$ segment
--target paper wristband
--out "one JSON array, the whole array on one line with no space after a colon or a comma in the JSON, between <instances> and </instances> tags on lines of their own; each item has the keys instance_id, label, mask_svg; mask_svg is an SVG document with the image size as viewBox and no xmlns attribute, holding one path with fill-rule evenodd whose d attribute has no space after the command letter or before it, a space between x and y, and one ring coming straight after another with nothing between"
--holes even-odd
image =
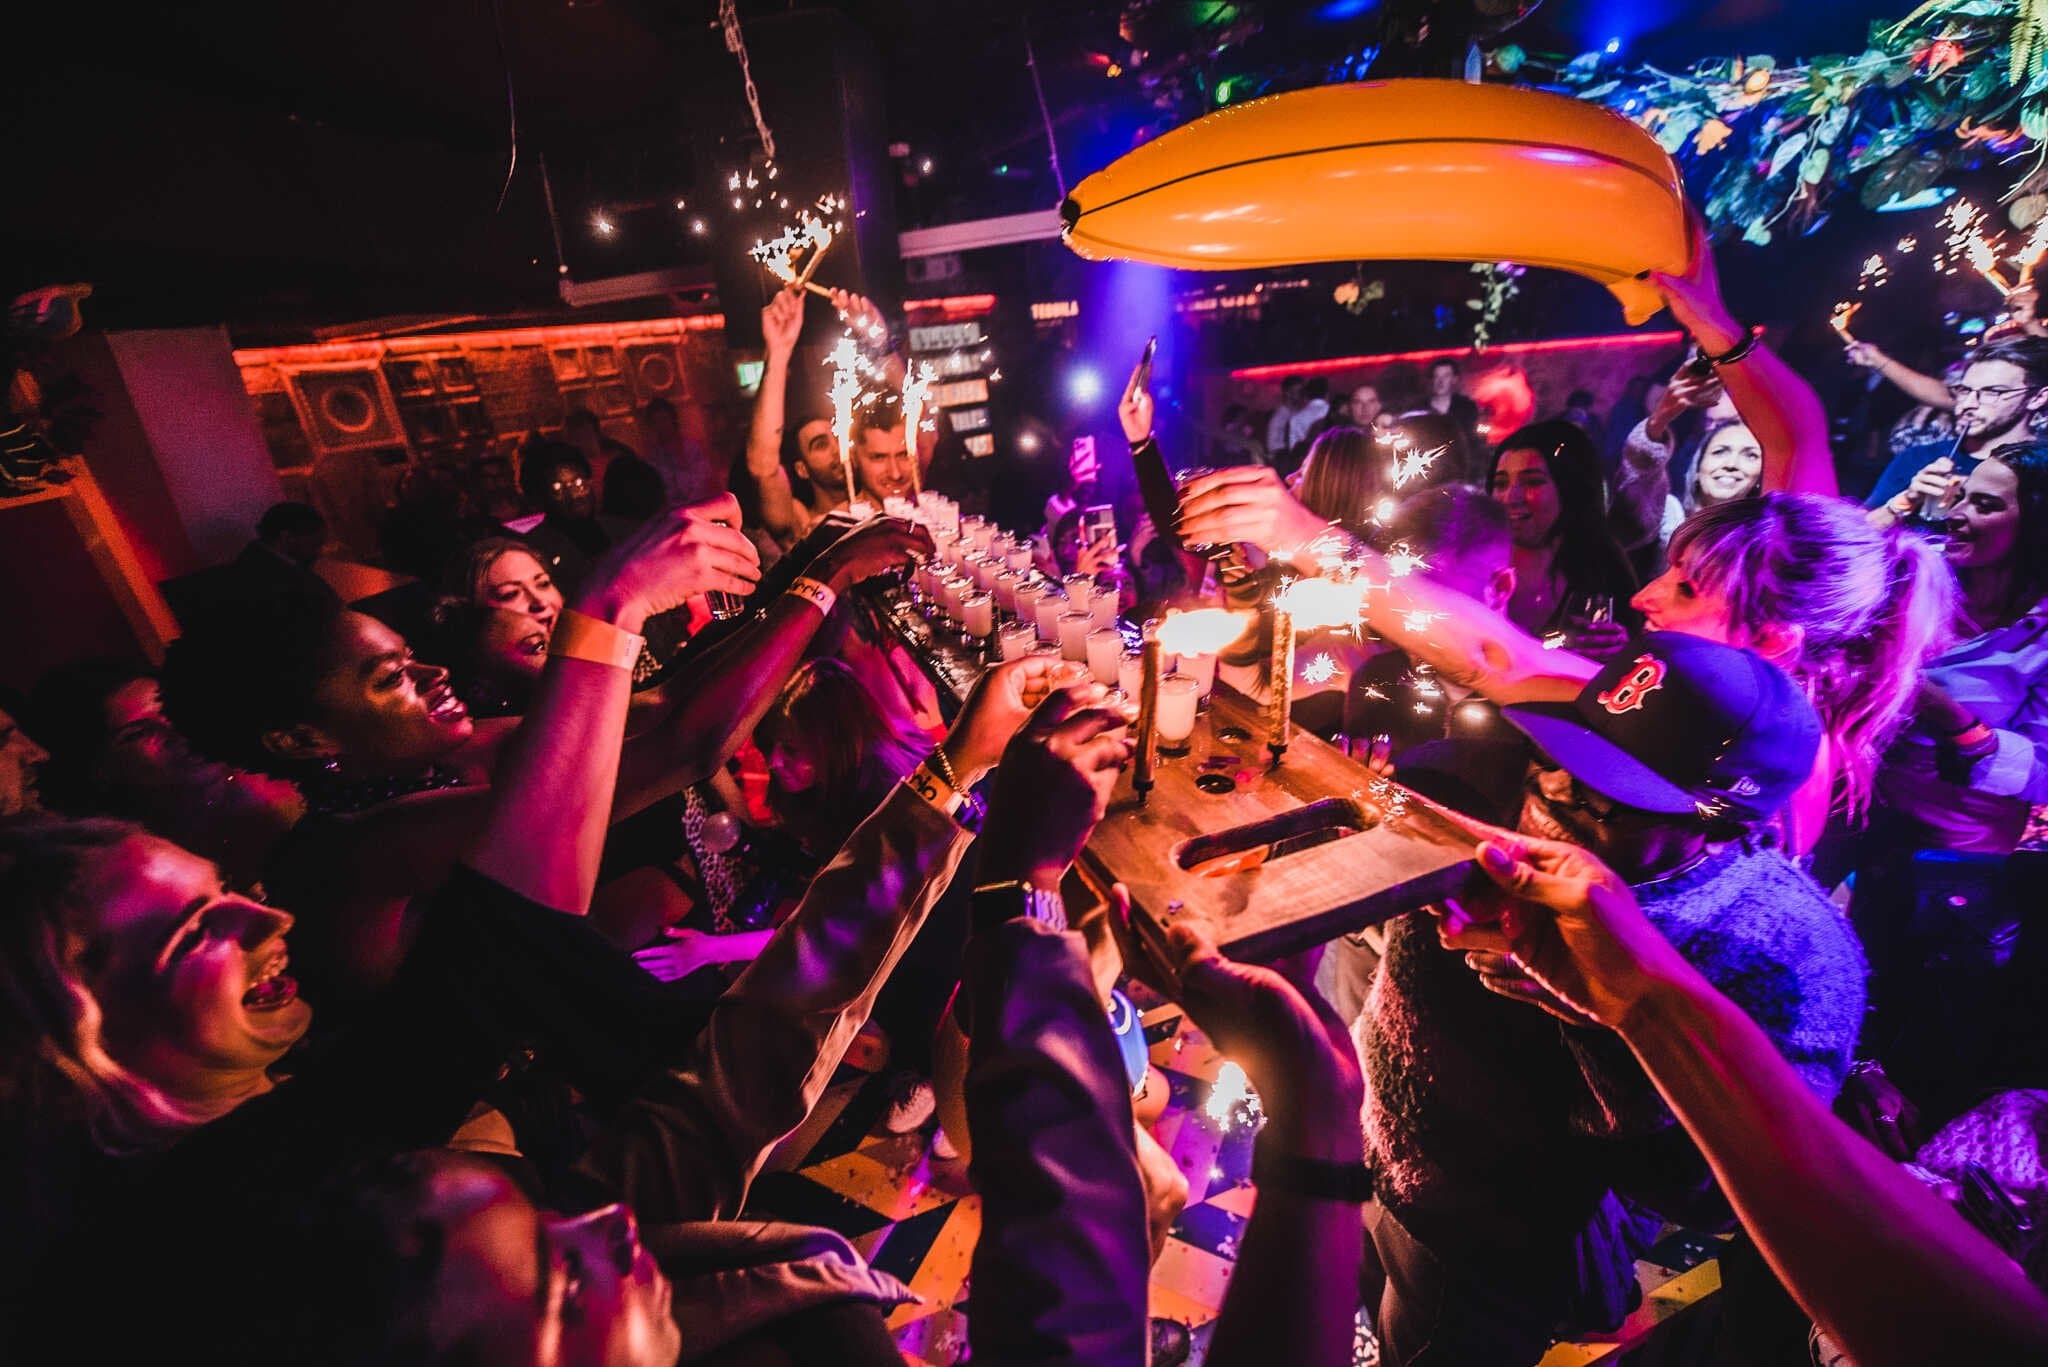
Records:
<instances>
[{"instance_id":1,"label":"paper wristband","mask_svg":"<svg viewBox=\"0 0 2048 1367\"><path fill-rule=\"evenodd\" d=\"M966 800L966 795L957 791L926 762L918 765L904 780L904 784L926 801L949 817L957 817Z\"/></svg>"},{"instance_id":2,"label":"paper wristband","mask_svg":"<svg viewBox=\"0 0 2048 1367\"><path fill-rule=\"evenodd\" d=\"M836 602L836 593L826 584L810 577L798 577L789 585L787 592L804 600L817 608L824 615L829 617Z\"/></svg>"},{"instance_id":3,"label":"paper wristband","mask_svg":"<svg viewBox=\"0 0 2048 1367\"><path fill-rule=\"evenodd\" d=\"M548 646L548 655L576 659L631 671L645 644L644 637L571 609L564 609L556 620Z\"/></svg>"}]
</instances>

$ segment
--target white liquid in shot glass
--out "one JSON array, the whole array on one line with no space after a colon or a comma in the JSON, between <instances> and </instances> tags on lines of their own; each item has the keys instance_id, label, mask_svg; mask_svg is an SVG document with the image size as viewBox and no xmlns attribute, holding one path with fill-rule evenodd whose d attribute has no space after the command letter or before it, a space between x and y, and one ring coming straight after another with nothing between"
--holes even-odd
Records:
<instances>
[{"instance_id":1,"label":"white liquid in shot glass","mask_svg":"<svg viewBox=\"0 0 2048 1367\"><path fill-rule=\"evenodd\" d=\"M1087 661L1094 679L1107 686L1115 687L1119 679L1119 667L1124 649L1121 633L1112 628L1097 628L1086 637L1085 646Z\"/></svg>"},{"instance_id":2,"label":"white liquid in shot glass","mask_svg":"<svg viewBox=\"0 0 2048 1367\"><path fill-rule=\"evenodd\" d=\"M1088 659L1086 639L1093 627L1092 617L1086 612L1070 612L1060 614L1057 624L1058 639L1063 659L1084 664Z\"/></svg>"},{"instance_id":3,"label":"white liquid in shot glass","mask_svg":"<svg viewBox=\"0 0 2048 1367\"><path fill-rule=\"evenodd\" d=\"M1185 749L1195 725L1199 694L1196 680L1186 675L1173 675L1160 680L1156 711L1156 730L1162 745L1175 750Z\"/></svg>"}]
</instances>

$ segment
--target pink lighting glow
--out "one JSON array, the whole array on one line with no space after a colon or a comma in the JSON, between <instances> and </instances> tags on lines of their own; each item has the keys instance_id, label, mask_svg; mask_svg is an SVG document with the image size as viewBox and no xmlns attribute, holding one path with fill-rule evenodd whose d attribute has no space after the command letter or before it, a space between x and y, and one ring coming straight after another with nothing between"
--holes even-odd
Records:
<instances>
[{"instance_id":1,"label":"pink lighting glow","mask_svg":"<svg viewBox=\"0 0 2048 1367\"><path fill-rule=\"evenodd\" d=\"M1246 381L1276 381L1292 375L1324 375L1399 362L1428 362L1443 358L1470 359L1472 349L1462 346L1384 354L1352 356L1248 367L1230 371L1231 379ZM1652 333L1635 333L1488 345L1486 355L1523 355L1562 351L1608 349L1626 347L1652 348L1673 346L1685 340L1683 332L1675 330Z\"/></svg>"}]
</instances>

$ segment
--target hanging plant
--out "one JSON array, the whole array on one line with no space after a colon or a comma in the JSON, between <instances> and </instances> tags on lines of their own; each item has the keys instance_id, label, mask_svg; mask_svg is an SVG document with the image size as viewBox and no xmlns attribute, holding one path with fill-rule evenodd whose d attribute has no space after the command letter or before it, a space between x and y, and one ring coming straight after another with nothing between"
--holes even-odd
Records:
<instances>
[{"instance_id":1,"label":"hanging plant","mask_svg":"<svg viewBox=\"0 0 2048 1367\"><path fill-rule=\"evenodd\" d=\"M2048 164L2048 0L1928 0L1896 23L1876 26L1863 52L1786 63L1763 53L1707 60L1675 74L1648 66L1625 68L1595 52L1566 61L1521 55L1522 80L1547 69L1557 88L1616 110L1650 131L1696 182L1706 179L1701 205L1712 227L1740 232L1749 242L1768 242L1779 224L1801 231L1818 225L1831 195L1848 189L1871 208L1916 197L1959 168L1997 160L2014 164L2014 196Z\"/></svg>"},{"instance_id":2,"label":"hanging plant","mask_svg":"<svg viewBox=\"0 0 2048 1367\"><path fill-rule=\"evenodd\" d=\"M1519 281L1527 268L1513 263L1474 263L1470 270L1480 278L1480 295L1466 301L1467 307L1478 312L1473 333L1473 350L1482 351L1486 348L1505 304L1519 293Z\"/></svg>"}]
</instances>

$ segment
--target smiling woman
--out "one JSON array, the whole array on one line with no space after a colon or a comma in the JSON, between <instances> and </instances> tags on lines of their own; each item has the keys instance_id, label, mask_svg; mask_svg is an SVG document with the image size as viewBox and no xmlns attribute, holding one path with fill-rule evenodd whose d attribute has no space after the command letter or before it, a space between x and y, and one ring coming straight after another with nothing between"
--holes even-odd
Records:
<instances>
[{"instance_id":1,"label":"smiling woman","mask_svg":"<svg viewBox=\"0 0 2048 1367\"><path fill-rule=\"evenodd\" d=\"M123 822L44 819L0 827L0 897L11 910L0 936L0 984L13 1008L7 1023L9 1088L17 1096L48 1095L32 1078L43 1069L61 1076L76 1100L79 1119L103 1147L116 1151L136 1148L219 1115L269 1087L267 1070L305 1034L311 1016L283 968L290 917L224 890L213 865ZM25 1054L17 1045L39 1039L41 1048Z\"/></svg>"},{"instance_id":2,"label":"smiling woman","mask_svg":"<svg viewBox=\"0 0 2048 1367\"><path fill-rule=\"evenodd\" d=\"M1565 627L1573 599L1582 594L1605 594L1620 603L1636 590L1636 578L1608 523L1608 495L1597 452L1581 428L1558 419L1518 429L1498 446L1488 483L1491 493L1507 510L1518 584L1507 614L1519 627L1539 636Z\"/></svg>"}]
</instances>

